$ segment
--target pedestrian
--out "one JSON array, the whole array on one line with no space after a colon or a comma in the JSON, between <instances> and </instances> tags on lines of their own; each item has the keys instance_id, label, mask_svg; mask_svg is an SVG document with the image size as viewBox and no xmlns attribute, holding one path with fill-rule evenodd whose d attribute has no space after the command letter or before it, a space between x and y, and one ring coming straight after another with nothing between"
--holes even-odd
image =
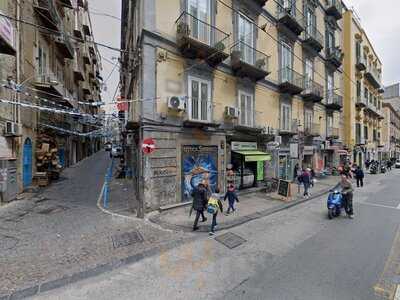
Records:
<instances>
[{"instance_id":1,"label":"pedestrian","mask_svg":"<svg viewBox=\"0 0 400 300\"><path fill-rule=\"evenodd\" d=\"M310 171L312 170L308 169L304 169L302 174L301 177L302 182L304 187L304 197L306 197L310 196L309 191L311 180L311 176Z\"/></svg>"},{"instance_id":2,"label":"pedestrian","mask_svg":"<svg viewBox=\"0 0 400 300\"><path fill-rule=\"evenodd\" d=\"M196 215L193 227L193 231L199 230L198 223L200 216L202 217L202 222L206 222L208 220L207 219L204 215L204 209L206 208L207 202L207 196L205 187L203 183L199 183L197 187L193 190L192 194L193 200L193 208L196 212Z\"/></svg>"},{"instance_id":3,"label":"pedestrian","mask_svg":"<svg viewBox=\"0 0 400 300\"><path fill-rule=\"evenodd\" d=\"M298 171L299 173L300 168L298 163L297 162L294 168L293 179L294 182L298 180L298 175L299 177Z\"/></svg>"},{"instance_id":4,"label":"pedestrian","mask_svg":"<svg viewBox=\"0 0 400 300\"><path fill-rule=\"evenodd\" d=\"M391 160L387 160L387 169L390 170L392 169L392 164Z\"/></svg>"},{"instance_id":5,"label":"pedestrian","mask_svg":"<svg viewBox=\"0 0 400 300\"><path fill-rule=\"evenodd\" d=\"M226 201L227 198L229 206L227 210L226 215L229 215L231 210L231 208L234 213L236 210L234 206L235 202L239 202L238 196L237 195L235 191L235 188L233 184L229 185L228 189L224 197L224 201Z\"/></svg>"},{"instance_id":6,"label":"pedestrian","mask_svg":"<svg viewBox=\"0 0 400 300\"><path fill-rule=\"evenodd\" d=\"M207 208L207 212L211 214L212 214L212 221L210 230L209 234L214 236L215 232L215 228L217 225L217 220L218 210L220 210L222 214L223 212L223 205L220 198L219 191L219 190L218 186L215 190L215 194L214 192L210 197L208 201Z\"/></svg>"},{"instance_id":7,"label":"pedestrian","mask_svg":"<svg viewBox=\"0 0 400 300\"><path fill-rule=\"evenodd\" d=\"M311 187L314 187L315 176L315 172L313 168L310 168L310 179L311 177L310 183Z\"/></svg>"},{"instance_id":8,"label":"pedestrian","mask_svg":"<svg viewBox=\"0 0 400 300\"><path fill-rule=\"evenodd\" d=\"M344 201L344 206L346 213L349 218L353 219L353 187L350 179L348 175L346 174L342 174L341 176L341 180L339 184L342 190L342 193Z\"/></svg>"},{"instance_id":9,"label":"pedestrian","mask_svg":"<svg viewBox=\"0 0 400 300\"><path fill-rule=\"evenodd\" d=\"M363 171L361 167L359 166L358 165L355 171L355 176L357 184L357 187L363 187L364 172Z\"/></svg>"}]
</instances>

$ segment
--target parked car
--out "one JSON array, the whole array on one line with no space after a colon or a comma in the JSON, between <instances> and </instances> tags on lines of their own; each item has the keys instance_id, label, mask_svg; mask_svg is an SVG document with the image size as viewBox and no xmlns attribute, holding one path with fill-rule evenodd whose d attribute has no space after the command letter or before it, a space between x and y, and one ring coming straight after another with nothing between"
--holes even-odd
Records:
<instances>
[{"instance_id":1,"label":"parked car","mask_svg":"<svg viewBox=\"0 0 400 300\"><path fill-rule=\"evenodd\" d=\"M114 145L111 150L110 157L116 158L120 158L123 157L123 151L121 146L118 146Z\"/></svg>"},{"instance_id":2,"label":"parked car","mask_svg":"<svg viewBox=\"0 0 400 300\"><path fill-rule=\"evenodd\" d=\"M397 160L395 163L395 168L400 168L400 160Z\"/></svg>"}]
</instances>

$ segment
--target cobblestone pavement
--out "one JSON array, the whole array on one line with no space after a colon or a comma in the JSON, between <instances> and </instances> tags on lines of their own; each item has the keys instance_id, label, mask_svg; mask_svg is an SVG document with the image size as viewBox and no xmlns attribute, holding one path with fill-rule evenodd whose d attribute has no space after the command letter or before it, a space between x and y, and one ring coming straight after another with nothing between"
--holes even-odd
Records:
<instances>
[{"instance_id":1,"label":"cobblestone pavement","mask_svg":"<svg viewBox=\"0 0 400 300\"><path fill-rule=\"evenodd\" d=\"M100 152L74 166L64 171L61 180L39 193L27 199L14 202L0 208L0 296L11 294L14 290L19 290L39 284L45 281L53 280L86 270L108 262L130 256L151 248L156 244L161 245L172 240L180 238L179 234L158 229L141 220L130 218L119 218L106 214L97 208L97 202L104 180L104 176L110 161L106 153Z\"/></svg>"}]
</instances>

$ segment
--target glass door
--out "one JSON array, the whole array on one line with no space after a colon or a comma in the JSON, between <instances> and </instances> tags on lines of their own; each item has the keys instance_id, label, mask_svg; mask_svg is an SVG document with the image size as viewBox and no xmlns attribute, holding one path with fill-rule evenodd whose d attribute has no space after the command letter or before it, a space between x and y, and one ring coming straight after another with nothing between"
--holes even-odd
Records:
<instances>
[{"instance_id":1,"label":"glass door","mask_svg":"<svg viewBox=\"0 0 400 300\"><path fill-rule=\"evenodd\" d=\"M189 2L188 4L190 17L189 15L191 30L191 36L196 39L206 44L210 45L210 33L211 35L210 28L211 30L210 21L210 4L209 0L188 0Z\"/></svg>"},{"instance_id":2,"label":"glass door","mask_svg":"<svg viewBox=\"0 0 400 300\"><path fill-rule=\"evenodd\" d=\"M281 78L282 76L281 81L283 82L287 81L292 82L292 49L290 45L282 41L281 46Z\"/></svg>"},{"instance_id":3,"label":"glass door","mask_svg":"<svg viewBox=\"0 0 400 300\"><path fill-rule=\"evenodd\" d=\"M239 17L238 29L239 39L240 43L239 46L243 61L249 64L254 64L253 45L253 28L252 24L249 19L244 16L240 14Z\"/></svg>"},{"instance_id":4,"label":"glass door","mask_svg":"<svg viewBox=\"0 0 400 300\"><path fill-rule=\"evenodd\" d=\"M308 59L306 59L305 62L305 86L307 89L312 87L313 75L313 64L312 60Z\"/></svg>"},{"instance_id":5,"label":"glass door","mask_svg":"<svg viewBox=\"0 0 400 300\"><path fill-rule=\"evenodd\" d=\"M334 85L334 81L333 76L332 74L328 74L327 81L327 103L329 104L333 103Z\"/></svg>"}]
</instances>

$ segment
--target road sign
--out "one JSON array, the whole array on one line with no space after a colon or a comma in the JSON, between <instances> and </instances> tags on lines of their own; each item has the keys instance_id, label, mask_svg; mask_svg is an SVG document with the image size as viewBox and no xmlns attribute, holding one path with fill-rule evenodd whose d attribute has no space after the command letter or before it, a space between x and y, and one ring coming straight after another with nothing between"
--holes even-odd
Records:
<instances>
[{"instance_id":1,"label":"road sign","mask_svg":"<svg viewBox=\"0 0 400 300\"><path fill-rule=\"evenodd\" d=\"M142 149L145 154L150 154L154 152L156 148L155 147L155 143L153 139L152 138L148 138L144 140L142 145Z\"/></svg>"}]
</instances>

